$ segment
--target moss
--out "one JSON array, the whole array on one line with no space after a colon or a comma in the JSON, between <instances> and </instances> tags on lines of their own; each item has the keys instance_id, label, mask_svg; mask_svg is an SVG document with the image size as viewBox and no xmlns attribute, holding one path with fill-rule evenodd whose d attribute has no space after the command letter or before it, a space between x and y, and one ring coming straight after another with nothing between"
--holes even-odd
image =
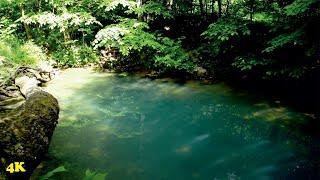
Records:
<instances>
[{"instance_id":1,"label":"moss","mask_svg":"<svg viewBox=\"0 0 320 180\"><path fill-rule=\"evenodd\" d=\"M57 123L59 112L59 108L57 100L50 94L44 91L37 91L30 95L24 104L17 109L8 113L7 116L0 121L0 142L1 168L5 167L12 162L25 162L27 173L22 175L23 179L31 175L32 172L40 162L43 155L47 152L52 134ZM21 178L19 173L15 173L14 175L8 175L9 178Z\"/></svg>"}]
</instances>

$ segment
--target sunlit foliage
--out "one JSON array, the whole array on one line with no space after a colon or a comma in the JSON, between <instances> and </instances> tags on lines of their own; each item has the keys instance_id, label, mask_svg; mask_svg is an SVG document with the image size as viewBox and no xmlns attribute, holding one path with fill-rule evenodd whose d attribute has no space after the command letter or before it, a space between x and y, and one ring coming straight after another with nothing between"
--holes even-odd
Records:
<instances>
[{"instance_id":1,"label":"sunlit foliage","mask_svg":"<svg viewBox=\"0 0 320 180\"><path fill-rule=\"evenodd\" d=\"M189 60L190 58L186 52L182 48L180 44L168 38L164 38L148 32L146 30L149 28L147 24L133 19L126 19L121 22L122 23L110 25L101 30L97 33L96 38L94 42L95 48L99 48L103 47L108 49L113 48L118 49L122 56L128 56L134 53L142 54L145 56L149 56L147 59L154 61L155 65L166 70L169 69L175 69L189 71L193 71L193 64Z\"/></svg>"},{"instance_id":2,"label":"sunlit foliage","mask_svg":"<svg viewBox=\"0 0 320 180\"><path fill-rule=\"evenodd\" d=\"M5 0L0 2L0 37L10 37L15 36L23 42L28 40L41 47L47 55L55 60L58 66L81 66L98 63L102 51L117 51L121 56L113 57L121 61L121 65L138 67L161 72L180 71L192 73L198 71L199 67L206 70L207 75L219 77L225 75L226 71L231 74L236 73L267 79L302 79L313 74L316 68L319 57L319 38L317 33L320 14L319 9L319 0L293 0L277 1L243 0L192 1L170 0L163 1L153 0L144 1L138 0L70 0L66 1L60 0Z\"/></svg>"}]
</instances>

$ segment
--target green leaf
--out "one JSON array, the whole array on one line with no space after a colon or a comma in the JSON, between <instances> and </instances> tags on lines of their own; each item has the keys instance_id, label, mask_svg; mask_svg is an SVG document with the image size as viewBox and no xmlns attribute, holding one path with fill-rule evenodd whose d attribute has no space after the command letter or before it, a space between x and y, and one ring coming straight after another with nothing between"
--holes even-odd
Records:
<instances>
[{"instance_id":1,"label":"green leaf","mask_svg":"<svg viewBox=\"0 0 320 180\"><path fill-rule=\"evenodd\" d=\"M87 169L85 173L85 178L84 176L83 180L105 180L105 179L107 175L107 173L99 173L91 171L88 169Z\"/></svg>"},{"instance_id":2,"label":"green leaf","mask_svg":"<svg viewBox=\"0 0 320 180\"><path fill-rule=\"evenodd\" d=\"M311 5L317 2L319 2L319 0L295 0L293 3L285 7L285 13L289 16L295 16L305 12L309 9Z\"/></svg>"},{"instance_id":3,"label":"green leaf","mask_svg":"<svg viewBox=\"0 0 320 180\"><path fill-rule=\"evenodd\" d=\"M43 176L40 177L39 180L48 180L57 173L61 172L65 172L67 171L64 166L59 166L59 167L49 172Z\"/></svg>"}]
</instances>

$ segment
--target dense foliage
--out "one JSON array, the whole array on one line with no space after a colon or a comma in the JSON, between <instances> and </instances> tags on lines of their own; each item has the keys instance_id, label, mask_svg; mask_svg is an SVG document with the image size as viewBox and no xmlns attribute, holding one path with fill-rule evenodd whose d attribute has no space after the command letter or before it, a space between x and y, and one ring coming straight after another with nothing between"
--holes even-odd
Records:
<instances>
[{"instance_id":1,"label":"dense foliage","mask_svg":"<svg viewBox=\"0 0 320 180\"><path fill-rule=\"evenodd\" d=\"M177 72L192 74L199 74L199 69L208 76L219 78L227 75L251 77L258 79L304 79L314 76L318 71L320 51L319 23L320 19L319 0L273 0L269 1L257 0L213 0L163 1L151 0L147 1L115 0L70 0L66 1L58 0L2 0L0 4L0 34L1 38L0 49L0 63L19 64L35 64L38 58L44 60L53 59L59 67L70 67L94 64L103 64L103 67L131 70L143 69L166 73Z\"/></svg>"}]
</instances>

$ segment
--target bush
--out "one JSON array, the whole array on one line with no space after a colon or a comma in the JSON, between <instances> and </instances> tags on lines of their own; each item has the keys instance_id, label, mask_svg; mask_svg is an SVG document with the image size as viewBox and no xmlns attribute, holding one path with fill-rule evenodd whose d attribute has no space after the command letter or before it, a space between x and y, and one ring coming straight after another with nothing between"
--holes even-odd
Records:
<instances>
[{"instance_id":1,"label":"bush","mask_svg":"<svg viewBox=\"0 0 320 180\"><path fill-rule=\"evenodd\" d=\"M0 41L0 56L4 57L4 59L8 62L6 63L10 63L18 65L31 65L31 66L36 64L40 61L46 59L46 55L44 54L42 49L33 43L32 41L28 41L27 43L21 45L18 41L14 40L15 41L10 41L10 43L2 41Z\"/></svg>"},{"instance_id":2,"label":"bush","mask_svg":"<svg viewBox=\"0 0 320 180\"><path fill-rule=\"evenodd\" d=\"M14 72L17 67L22 66L36 66L39 62L47 59L47 57L42 49L31 41L25 42L27 43L21 44L15 37L11 36L8 36L7 38L0 40L0 83L9 83L9 79L11 74Z\"/></svg>"},{"instance_id":3,"label":"bush","mask_svg":"<svg viewBox=\"0 0 320 180\"><path fill-rule=\"evenodd\" d=\"M163 71L169 71L176 70L188 72L192 72L194 68L194 65L189 56L187 52L185 52L181 45L181 43L165 37L152 33L147 32L148 26L147 24L133 19L124 19L121 23L117 24L110 25L101 30L97 33L95 41L93 43L96 49L98 48L113 49L117 49L123 58L131 57L140 58L138 59L131 59L131 61L141 61L146 60L142 63L147 67L153 69L160 69ZM140 64L138 63L132 63L135 64Z\"/></svg>"},{"instance_id":4,"label":"bush","mask_svg":"<svg viewBox=\"0 0 320 180\"><path fill-rule=\"evenodd\" d=\"M52 54L53 58L57 63L59 67L78 67L97 62L98 60L98 56L95 50L92 48L86 45L73 45L65 47L60 47Z\"/></svg>"}]
</instances>

